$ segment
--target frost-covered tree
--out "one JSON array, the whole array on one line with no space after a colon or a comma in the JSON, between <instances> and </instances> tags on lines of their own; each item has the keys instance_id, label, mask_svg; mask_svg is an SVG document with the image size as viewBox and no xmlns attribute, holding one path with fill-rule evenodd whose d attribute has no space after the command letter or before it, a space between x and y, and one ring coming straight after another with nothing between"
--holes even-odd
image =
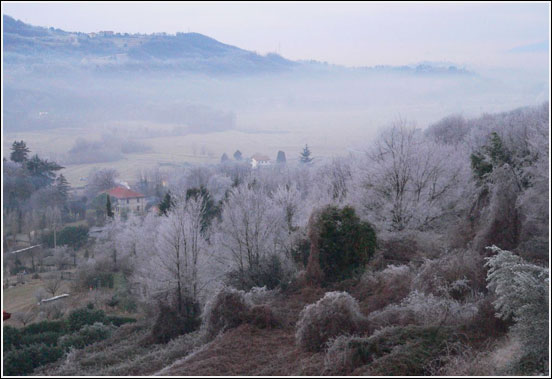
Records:
<instances>
[{"instance_id":1,"label":"frost-covered tree","mask_svg":"<svg viewBox=\"0 0 552 379\"><path fill-rule=\"evenodd\" d=\"M487 277L488 288L496 294L494 305L498 316L504 319L512 319L515 323L511 331L522 343L525 355L537 361L543 369L549 356L549 313L550 309L549 296L549 272L547 268L525 262L521 257L509 251L493 246L489 248L496 254L488 258L486 265L489 269Z\"/></svg>"},{"instance_id":2,"label":"frost-covered tree","mask_svg":"<svg viewBox=\"0 0 552 379\"><path fill-rule=\"evenodd\" d=\"M466 165L462 155L458 148L437 143L423 136L420 130L408 125L404 120L393 124L381 134L367 154L366 159L358 161L355 176L358 185L352 187L357 191L352 196L352 202L358 205L361 211L375 224L389 230L422 229L429 227L433 222L453 207L465 188L462 181L466 179Z\"/></svg>"},{"instance_id":3,"label":"frost-covered tree","mask_svg":"<svg viewBox=\"0 0 552 379\"><path fill-rule=\"evenodd\" d=\"M285 223L285 217L282 217L281 209L277 210L272 204L268 193L259 186L254 184L250 185L243 184L233 190L224 206L221 222L217 226L218 233L216 237L217 255L227 266L227 271L232 273L236 285L245 288L256 285L263 285L259 282L272 268L281 274L282 265L287 266L289 262L286 252L278 238L280 229Z\"/></svg>"},{"instance_id":4,"label":"frost-covered tree","mask_svg":"<svg viewBox=\"0 0 552 379\"><path fill-rule=\"evenodd\" d=\"M186 200L184 196L180 196L175 205L160 222L155 249L150 252L149 260L142 260L142 276L146 281L148 295L150 298L168 301L177 308L179 312L185 312L190 300L195 303L200 301L201 292L204 288L209 278L201 274L202 270L208 263L206 244L201 233L204 203L200 197L196 198L191 197Z\"/></svg>"}]
</instances>

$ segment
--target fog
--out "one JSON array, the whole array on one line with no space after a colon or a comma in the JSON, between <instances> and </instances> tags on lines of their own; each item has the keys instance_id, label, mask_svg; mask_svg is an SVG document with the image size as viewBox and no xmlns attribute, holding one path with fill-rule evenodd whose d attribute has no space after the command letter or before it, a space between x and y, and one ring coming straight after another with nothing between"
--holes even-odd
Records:
<instances>
[{"instance_id":1,"label":"fog","mask_svg":"<svg viewBox=\"0 0 552 379\"><path fill-rule=\"evenodd\" d=\"M278 149L294 156L308 143L318 157L340 156L363 147L380 128L398 119L407 119L422 129L450 114L460 114L467 117L539 104L548 100L549 74L542 64L516 68L470 66L451 62L421 62L396 66L347 67L314 61L293 61L274 53L263 55L225 44L197 33L170 35L75 33L29 25L4 16L4 147L8 147L15 139L26 139L35 151L68 165L114 162L141 157L151 166L162 162L181 163L190 160L215 163L225 151L229 154L238 149L248 155L258 152L275 156ZM546 54L531 48L511 51L518 60L523 56L540 57L541 64Z\"/></svg>"}]
</instances>

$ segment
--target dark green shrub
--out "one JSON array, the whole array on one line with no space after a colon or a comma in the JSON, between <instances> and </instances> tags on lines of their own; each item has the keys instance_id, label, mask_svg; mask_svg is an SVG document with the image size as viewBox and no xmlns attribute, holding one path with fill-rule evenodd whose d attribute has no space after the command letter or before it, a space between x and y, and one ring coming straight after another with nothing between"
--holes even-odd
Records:
<instances>
[{"instance_id":1,"label":"dark green shrub","mask_svg":"<svg viewBox=\"0 0 552 379\"><path fill-rule=\"evenodd\" d=\"M19 342L20 345L30 345L42 343L49 346L56 346L59 338L65 334L63 332L59 332L47 331L49 332L44 332L33 334L23 334L20 339Z\"/></svg>"},{"instance_id":2,"label":"dark green shrub","mask_svg":"<svg viewBox=\"0 0 552 379\"><path fill-rule=\"evenodd\" d=\"M103 340L107 338L111 335L111 327L107 326L99 322L97 322L92 325L85 325L77 332L67 335L63 336L59 341L59 346L65 351L69 350L72 347L77 349L81 349L95 342Z\"/></svg>"},{"instance_id":3,"label":"dark green shrub","mask_svg":"<svg viewBox=\"0 0 552 379\"><path fill-rule=\"evenodd\" d=\"M318 241L320 267L324 275L324 282L330 282L341 281L363 271L366 264L373 255L376 247L376 238L375 231L369 223L361 221L352 207L339 208L331 206L322 211L315 225Z\"/></svg>"},{"instance_id":4,"label":"dark green shrub","mask_svg":"<svg viewBox=\"0 0 552 379\"><path fill-rule=\"evenodd\" d=\"M76 250L82 247L86 244L88 240L88 236L89 228L86 226L68 226L57 232L56 238L58 245L66 245ZM54 236L52 231L51 233L45 234L42 239L43 244L51 248L55 247L54 246Z\"/></svg>"},{"instance_id":5,"label":"dark green shrub","mask_svg":"<svg viewBox=\"0 0 552 379\"><path fill-rule=\"evenodd\" d=\"M30 335L48 332L65 333L67 329L67 325L65 321L49 321L45 320L40 322L30 324L25 327L21 329L21 333L25 335Z\"/></svg>"},{"instance_id":6,"label":"dark green shrub","mask_svg":"<svg viewBox=\"0 0 552 379\"><path fill-rule=\"evenodd\" d=\"M68 329L71 331L79 331L83 326L87 325L91 325L97 322L104 323L108 323L107 318L103 310L97 310L86 308L81 308L71 312L67 320Z\"/></svg>"},{"instance_id":7,"label":"dark green shrub","mask_svg":"<svg viewBox=\"0 0 552 379\"><path fill-rule=\"evenodd\" d=\"M3 362L4 375L13 376L19 376L31 373L35 368L57 360L63 356L64 352L60 347L48 346L44 344L35 344L19 349L13 349L4 353Z\"/></svg>"},{"instance_id":8,"label":"dark green shrub","mask_svg":"<svg viewBox=\"0 0 552 379\"><path fill-rule=\"evenodd\" d=\"M8 326L4 326L3 329L3 347L4 351L6 351L14 347L18 347L20 343L19 343L21 336L21 334L20 330L14 327Z\"/></svg>"},{"instance_id":9,"label":"dark green shrub","mask_svg":"<svg viewBox=\"0 0 552 379\"><path fill-rule=\"evenodd\" d=\"M106 320L115 326L118 327L124 324L129 323L133 323L137 321L135 318L126 317L112 316L108 316Z\"/></svg>"}]
</instances>

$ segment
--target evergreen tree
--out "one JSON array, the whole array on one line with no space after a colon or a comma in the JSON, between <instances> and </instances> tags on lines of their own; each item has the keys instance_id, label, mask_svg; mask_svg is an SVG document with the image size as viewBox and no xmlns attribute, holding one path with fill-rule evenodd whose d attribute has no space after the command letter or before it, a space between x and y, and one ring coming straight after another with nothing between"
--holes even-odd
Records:
<instances>
[{"instance_id":1,"label":"evergreen tree","mask_svg":"<svg viewBox=\"0 0 552 379\"><path fill-rule=\"evenodd\" d=\"M114 213L113 213L111 204L110 197L111 196L107 195L106 206L106 213L108 217L112 218L114 217Z\"/></svg>"},{"instance_id":2,"label":"evergreen tree","mask_svg":"<svg viewBox=\"0 0 552 379\"><path fill-rule=\"evenodd\" d=\"M284 152L280 150L279 152L278 150L276 162L280 164L284 164L286 163L286 159L285 152Z\"/></svg>"},{"instance_id":3,"label":"evergreen tree","mask_svg":"<svg viewBox=\"0 0 552 379\"><path fill-rule=\"evenodd\" d=\"M163 199L159 205L159 210L161 215L167 215L169 210L174 206L174 200L172 199L170 191L169 192L168 190Z\"/></svg>"},{"instance_id":4,"label":"evergreen tree","mask_svg":"<svg viewBox=\"0 0 552 379\"><path fill-rule=\"evenodd\" d=\"M312 240L311 244L317 244L319 251L319 263L324 275L325 282L333 282L342 280L350 277L355 273L363 271L366 264L373 255L376 248L376 235L372 226L367 222L361 221L352 207L347 206L341 209L333 206L329 206L324 209L316 223L314 228L318 233L317 240Z\"/></svg>"},{"instance_id":5,"label":"evergreen tree","mask_svg":"<svg viewBox=\"0 0 552 379\"><path fill-rule=\"evenodd\" d=\"M21 163L26 161L27 160L27 156L30 151L27 147L24 141L14 141L11 148L12 152L11 151L10 159L15 162Z\"/></svg>"},{"instance_id":6,"label":"evergreen tree","mask_svg":"<svg viewBox=\"0 0 552 379\"><path fill-rule=\"evenodd\" d=\"M238 161L241 161L243 159L242 154L238 149L233 155L234 159Z\"/></svg>"},{"instance_id":7,"label":"evergreen tree","mask_svg":"<svg viewBox=\"0 0 552 379\"><path fill-rule=\"evenodd\" d=\"M70 187L70 186L63 174L60 174L56 179L56 188L61 201L64 202L67 200Z\"/></svg>"},{"instance_id":8,"label":"evergreen tree","mask_svg":"<svg viewBox=\"0 0 552 379\"><path fill-rule=\"evenodd\" d=\"M221 163L225 163L225 162L229 161L229 158L226 153L223 153L222 157L221 155Z\"/></svg>"},{"instance_id":9,"label":"evergreen tree","mask_svg":"<svg viewBox=\"0 0 552 379\"><path fill-rule=\"evenodd\" d=\"M305 146L302 153L300 155L300 163L304 164L308 164L312 162L313 158L311 157L311 153L309 147L308 149L308 145L305 145Z\"/></svg>"},{"instance_id":10,"label":"evergreen tree","mask_svg":"<svg viewBox=\"0 0 552 379\"><path fill-rule=\"evenodd\" d=\"M191 198L195 200L202 199L201 230L203 234L211 224L212 220L216 217L220 215L220 209L215 203L211 197L210 193L205 187L201 186L200 188L192 188L187 190L186 195L186 202Z\"/></svg>"},{"instance_id":11,"label":"evergreen tree","mask_svg":"<svg viewBox=\"0 0 552 379\"><path fill-rule=\"evenodd\" d=\"M60 170L65 167L59 165L55 162L50 162L46 159L42 160L35 154L33 157L25 161L25 166L30 175L34 178L32 178L33 183L37 189L50 185L54 182L56 176L55 172Z\"/></svg>"}]
</instances>

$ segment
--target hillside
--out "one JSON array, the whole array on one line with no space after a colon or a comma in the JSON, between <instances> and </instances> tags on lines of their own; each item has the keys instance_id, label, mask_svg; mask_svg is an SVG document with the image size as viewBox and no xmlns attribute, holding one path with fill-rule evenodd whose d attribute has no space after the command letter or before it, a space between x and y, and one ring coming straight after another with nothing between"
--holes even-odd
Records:
<instances>
[{"instance_id":1,"label":"hillside","mask_svg":"<svg viewBox=\"0 0 552 379\"><path fill-rule=\"evenodd\" d=\"M125 68L130 69L173 69L216 73L263 72L275 72L290 69L298 64L274 54L262 56L255 53L225 44L198 33L179 33L175 35L157 34L121 34L107 31L96 33L67 32L59 29L31 26L4 14L4 62L10 65L33 65L40 64L51 65L76 64L84 68L103 69Z\"/></svg>"}]
</instances>

